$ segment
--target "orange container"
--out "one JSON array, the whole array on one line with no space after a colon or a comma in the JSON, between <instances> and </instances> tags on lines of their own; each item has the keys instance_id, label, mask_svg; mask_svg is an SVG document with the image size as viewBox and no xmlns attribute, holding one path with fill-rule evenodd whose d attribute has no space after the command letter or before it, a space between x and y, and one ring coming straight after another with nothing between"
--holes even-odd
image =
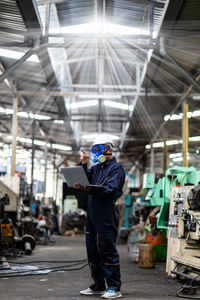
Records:
<instances>
[{"instance_id":1,"label":"orange container","mask_svg":"<svg viewBox=\"0 0 200 300\"><path fill-rule=\"evenodd\" d=\"M147 233L146 238L147 243L153 245L161 245L166 244L166 238L164 234L159 232L155 232L151 233Z\"/></svg>"}]
</instances>

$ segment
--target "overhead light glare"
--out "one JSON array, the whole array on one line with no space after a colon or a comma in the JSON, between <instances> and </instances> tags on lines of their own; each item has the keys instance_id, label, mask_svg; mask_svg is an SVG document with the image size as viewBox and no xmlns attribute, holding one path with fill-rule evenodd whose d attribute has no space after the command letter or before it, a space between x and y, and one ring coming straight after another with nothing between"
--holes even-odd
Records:
<instances>
[{"instance_id":1,"label":"overhead light glare","mask_svg":"<svg viewBox=\"0 0 200 300\"><path fill-rule=\"evenodd\" d=\"M72 147L71 146L67 146L59 144L52 144L52 148L55 149L66 151L71 151L72 149Z\"/></svg>"},{"instance_id":2,"label":"overhead light glare","mask_svg":"<svg viewBox=\"0 0 200 300\"><path fill-rule=\"evenodd\" d=\"M121 99L122 97L122 96L118 94L114 95L116 94L82 94L78 96L79 98L86 99Z\"/></svg>"},{"instance_id":3,"label":"overhead light glare","mask_svg":"<svg viewBox=\"0 0 200 300\"><path fill-rule=\"evenodd\" d=\"M86 101L74 102L70 104L68 104L66 105L68 109L80 108L94 106L98 105L98 100L90 100Z\"/></svg>"},{"instance_id":4,"label":"overhead light glare","mask_svg":"<svg viewBox=\"0 0 200 300\"><path fill-rule=\"evenodd\" d=\"M176 114L168 115L164 116L164 121L173 120L179 120L183 118L183 113L178 113L180 114ZM197 111L189 112L187 113L187 117L189 118L196 117L200 117L200 110L195 110Z\"/></svg>"},{"instance_id":5,"label":"overhead light glare","mask_svg":"<svg viewBox=\"0 0 200 300\"><path fill-rule=\"evenodd\" d=\"M57 124L64 124L64 120L54 120L54 123Z\"/></svg>"},{"instance_id":6,"label":"overhead light glare","mask_svg":"<svg viewBox=\"0 0 200 300\"><path fill-rule=\"evenodd\" d=\"M18 60L25 54L24 52L16 51L0 48L0 56L9 58ZM39 60L37 55L34 55L30 56L27 60L27 61L32 62L40 63L39 62Z\"/></svg>"},{"instance_id":7,"label":"overhead light glare","mask_svg":"<svg viewBox=\"0 0 200 300\"><path fill-rule=\"evenodd\" d=\"M150 35L150 31L145 29L141 29L140 27L133 27L120 25L112 23L110 23L103 21L105 22L99 22L89 23L77 25L67 26L61 28L50 28L50 33L60 34L58 33L66 34L78 34L97 33L102 34L102 30L104 34L105 33L121 35L136 35L140 36L146 35ZM153 32L153 38L157 38L157 32Z\"/></svg>"},{"instance_id":8,"label":"overhead light glare","mask_svg":"<svg viewBox=\"0 0 200 300\"><path fill-rule=\"evenodd\" d=\"M106 100L104 101L104 105L110 107L119 109L133 111L133 105L124 104L124 103L117 102Z\"/></svg>"},{"instance_id":9,"label":"overhead light glare","mask_svg":"<svg viewBox=\"0 0 200 300\"><path fill-rule=\"evenodd\" d=\"M89 141L93 140L100 134L96 133L90 133L92 134L88 134L82 135L82 138ZM113 135L108 133L104 133L107 135L113 140L118 140L121 138L117 135Z\"/></svg>"}]
</instances>

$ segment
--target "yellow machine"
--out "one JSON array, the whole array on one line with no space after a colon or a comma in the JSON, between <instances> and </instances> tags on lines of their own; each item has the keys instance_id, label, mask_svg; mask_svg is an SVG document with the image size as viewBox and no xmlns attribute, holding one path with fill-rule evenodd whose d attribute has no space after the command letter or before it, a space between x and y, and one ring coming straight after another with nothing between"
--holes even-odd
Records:
<instances>
[{"instance_id":1,"label":"yellow machine","mask_svg":"<svg viewBox=\"0 0 200 300\"><path fill-rule=\"evenodd\" d=\"M191 186L175 187L172 190L170 202L169 223L168 249L167 260L167 265L166 270L169 276L179 276L184 277L190 279L197 278L200 273L200 185L195 186Z\"/></svg>"}]
</instances>

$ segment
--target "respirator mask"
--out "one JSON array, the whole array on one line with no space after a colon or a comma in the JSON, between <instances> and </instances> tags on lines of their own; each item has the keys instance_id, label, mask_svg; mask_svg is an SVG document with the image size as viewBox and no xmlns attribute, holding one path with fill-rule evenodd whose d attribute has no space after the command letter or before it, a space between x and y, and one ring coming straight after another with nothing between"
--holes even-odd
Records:
<instances>
[{"instance_id":1,"label":"respirator mask","mask_svg":"<svg viewBox=\"0 0 200 300\"><path fill-rule=\"evenodd\" d=\"M106 158L104 154L109 155L113 155L111 154L107 154L107 152L110 148L110 145L100 144L98 145L96 145L92 146L91 151L94 155L94 157L92 159L94 163L104 163L106 160Z\"/></svg>"}]
</instances>

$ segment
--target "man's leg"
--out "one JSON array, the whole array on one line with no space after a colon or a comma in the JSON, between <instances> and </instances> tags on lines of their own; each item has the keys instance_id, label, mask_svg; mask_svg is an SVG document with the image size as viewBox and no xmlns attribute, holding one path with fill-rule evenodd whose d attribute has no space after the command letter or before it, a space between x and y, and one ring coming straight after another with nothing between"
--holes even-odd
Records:
<instances>
[{"instance_id":1,"label":"man's leg","mask_svg":"<svg viewBox=\"0 0 200 300\"><path fill-rule=\"evenodd\" d=\"M116 234L115 230L111 230L109 231L100 233L99 236L99 245L101 264L101 268L103 269L104 275L105 278L109 289L114 289L112 290L120 291L121 283L119 256L119 255L116 248Z\"/></svg>"},{"instance_id":2,"label":"man's leg","mask_svg":"<svg viewBox=\"0 0 200 300\"><path fill-rule=\"evenodd\" d=\"M86 237L86 244L87 250L88 262L90 267L92 279L93 279L94 283L90 288L96 291L104 291L105 289L105 285L104 274L101 267L99 253L98 237L93 228L92 223L90 223L90 226L87 226Z\"/></svg>"}]
</instances>

